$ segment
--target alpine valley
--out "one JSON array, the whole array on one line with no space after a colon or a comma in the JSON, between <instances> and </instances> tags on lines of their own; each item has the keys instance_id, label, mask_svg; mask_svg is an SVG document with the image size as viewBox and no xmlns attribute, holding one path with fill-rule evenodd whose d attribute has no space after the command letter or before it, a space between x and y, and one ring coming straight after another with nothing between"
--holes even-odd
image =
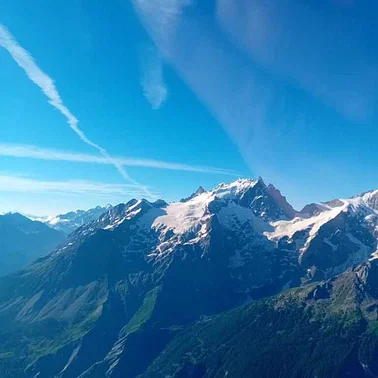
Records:
<instances>
[{"instance_id":1,"label":"alpine valley","mask_svg":"<svg viewBox=\"0 0 378 378\"><path fill-rule=\"evenodd\" d=\"M219 185L209 192L202 188L179 202L137 200L100 210L94 219L84 222L50 253L23 269L0 279L0 377L5 378L138 378L303 377L378 377L378 191L367 192L353 198L308 205L301 211L296 211L273 185L266 185L261 178L257 180L245 179Z\"/></svg>"}]
</instances>

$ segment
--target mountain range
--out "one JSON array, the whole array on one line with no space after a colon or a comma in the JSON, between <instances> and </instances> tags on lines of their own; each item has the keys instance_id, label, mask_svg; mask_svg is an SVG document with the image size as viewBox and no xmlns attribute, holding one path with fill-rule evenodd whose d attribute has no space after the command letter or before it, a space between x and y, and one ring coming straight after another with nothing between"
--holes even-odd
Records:
<instances>
[{"instance_id":1,"label":"mountain range","mask_svg":"<svg viewBox=\"0 0 378 378\"><path fill-rule=\"evenodd\" d=\"M257 180L245 179L219 185L209 192L200 187L193 195L171 204L162 201L133 200L108 209L96 219L80 226L49 254L22 270L0 279L0 373L2 377L75 378L188 377L373 377L378 375L378 271L377 260L378 220L378 191L368 192L350 199L339 199L317 204L309 204L300 212L296 211L273 185L266 185L261 178Z\"/></svg>"},{"instance_id":2,"label":"mountain range","mask_svg":"<svg viewBox=\"0 0 378 378\"><path fill-rule=\"evenodd\" d=\"M26 266L40 257L50 252L72 232L78 228L99 218L102 214L110 209L111 205L104 207L98 206L88 210L77 210L55 216L40 218L33 216L28 216L17 213L8 213L0 216L0 275L12 273Z\"/></svg>"},{"instance_id":3,"label":"mountain range","mask_svg":"<svg viewBox=\"0 0 378 378\"><path fill-rule=\"evenodd\" d=\"M19 269L23 268L34 260L48 253L58 245L66 236L62 233L52 229L46 225L37 221L33 221L18 213L9 213L4 215L0 215L0 275L4 275L15 271Z\"/></svg>"},{"instance_id":4,"label":"mountain range","mask_svg":"<svg viewBox=\"0 0 378 378\"><path fill-rule=\"evenodd\" d=\"M104 207L100 206L87 210L78 210L41 219L40 220L52 228L62 232L68 234L74 231L79 227L83 226L83 225L95 220L112 207L110 204Z\"/></svg>"}]
</instances>

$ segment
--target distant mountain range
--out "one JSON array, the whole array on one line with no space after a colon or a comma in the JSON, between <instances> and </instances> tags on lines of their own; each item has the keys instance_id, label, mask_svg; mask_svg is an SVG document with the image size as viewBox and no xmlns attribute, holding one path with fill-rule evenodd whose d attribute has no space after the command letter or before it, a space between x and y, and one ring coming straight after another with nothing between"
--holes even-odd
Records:
<instances>
[{"instance_id":1,"label":"distant mountain range","mask_svg":"<svg viewBox=\"0 0 378 378\"><path fill-rule=\"evenodd\" d=\"M10 214L0 215L0 275L8 274L17 270L23 268L34 260L50 252L65 238L64 234L51 228L40 222L31 220L18 213L8 213Z\"/></svg>"},{"instance_id":2,"label":"distant mountain range","mask_svg":"<svg viewBox=\"0 0 378 378\"><path fill-rule=\"evenodd\" d=\"M171 205L163 201L132 200L108 209L96 219L77 228L50 254L21 271L0 279L0 376L6 378L89 378L174 377L180 378L237 377L373 377L378 375L378 277L377 255L378 225L378 191L365 193L350 199L339 199L324 203L307 205L301 212L295 211L277 189L261 180L246 179L219 185L209 192L200 187L193 195Z\"/></svg>"},{"instance_id":3,"label":"distant mountain range","mask_svg":"<svg viewBox=\"0 0 378 378\"><path fill-rule=\"evenodd\" d=\"M74 231L78 228L100 217L103 213L107 211L113 206L108 205L104 207L100 206L87 210L79 210L68 212L68 213L42 219L40 220L45 223L52 228L65 233L68 234Z\"/></svg>"},{"instance_id":4,"label":"distant mountain range","mask_svg":"<svg viewBox=\"0 0 378 378\"><path fill-rule=\"evenodd\" d=\"M87 211L79 210L59 215L53 217L39 218L31 216L25 216L18 213L11 213L0 215L0 275L8 274L25 267L33 261L50 252L72 232L78 228L99 218L102 214L110 209L111 205L104 207L98 206Z\"/></svg>"}]
</instances>

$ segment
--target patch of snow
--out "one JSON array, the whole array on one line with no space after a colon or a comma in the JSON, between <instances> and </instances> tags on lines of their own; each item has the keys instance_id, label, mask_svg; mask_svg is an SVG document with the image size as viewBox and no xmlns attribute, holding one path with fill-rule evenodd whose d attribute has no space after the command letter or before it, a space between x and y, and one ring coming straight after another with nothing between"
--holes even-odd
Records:
<instances>
[{"instance_id":1,"label":"patch of snow","mask_svg":"<svg viewBox=\"0 0 378 378\"><path fill-rule=\"evenodd\" d=\"M177 234L182 234L189 231L197 226L201 219L204 219L208 204L211 194L207 193L203 193L187 202L181 203L179 202L170 204L165 208L166 214L158 217L153 221L152 227L157 230L163 228L171 229Z\"/></svg>"},{"instance_id":2,"label":"patch of snow","mask_svg":"<svg viewBox=\"0 0 378 378\"><path fill-rule=\"evenodd\" d=\"M129 220L136 216L142 209L140 208L133 211L127 211L127 215L121 218L116 218L116 219L112 221L112 223L104 227L103 229L106 230L114 229L124 222L124 221ZM136 208L135 207L135 205L131 207L128 210Z\"/></svg>"},{"instance_id":3,"label":"patch of snow","mask_svg":"<svg viewBox=\"0 0 378 378\"><path fill-rule=\"evenodd\" d=\"M220 223L225 227L232 230L238 227L237 226L248 221L256 232L261 233L268 231L272 229L269 224L265 222L260 218L257 217L250 208L243 207L234 202L229 202L226 206L221 208L217 215Z\"/></svg>"},{"instance_id":4,"label":"patch of snow","mask_svg":"<svg viewBox=\"0 0 378 378\"><path fill-rule=\"evenodd\" d=\"M309 218L297 217L289 221L283 221L271 222L274 229L272 232L265 232L264 234L268 239L276 241L280 240L282 237L286 236L292 238L296 232L308 230L308 235L305 242L300 250L301 254L305 252L312 239L316 236L320 228L325 224L336 217L342 212L348 211L349 201L341 200L342 205L334 208L330 207L326 210L313 217Z\"/></svg>"},{"instance_id":5,"label":"patch of snow","mask_svg":"<svg viewBox=\"0 0 378 378\"><path fill-rule=\"evenodd\" d=\"M329 208L329 210L323 212L311 218L307 218L297 217L292 220L288 221L282 221L272 222L272 226L274 227L274 231L270 232L265 232L265 235L270 239L274 240L278 240L285 236L292 238L295 233L302 230L311 229L308 237L313 237L319 230L321 226L333 219L343 211L347 210L348 204L345 200L342 206L334 208Z\"/></svg>"},{"instance_id":6,"label":"patch of snow","mask_svg":"<svg viewBox=\"0 0 378 378\"><path fill-rule=\"evenodd\" d=\"M350 241L358 247L356 251L350 255L346 261L342 264L338 266L330 268L325 271L326 276L328 276L342 273L351 266L354 266L363 262L370 259L374 258L374 254L369 246L365 245L358 239L348 232L346 235Z\"/></svg>"},{"instance_id":7,"label":"patch of snow","mask_svg":"<svg viewBox=\"0 0 378 378\"><path fill-rule=\"evenodd\" d=\"M239 195L243 193L254 186L259 182L254 180L248 179L240 179L228 184L223 183L214 188L212 192L210 193L212 194L219 198L234 198Z\"/></svg>"},{"instance_id":8,"label":"patch of snow","mask_svg":"<svg viewBox=\"0 0 378 378\"><path fill-rule=\"evenodd\" d=\"M348 232L347 236L351 242L359 247L359 249L355 255L355 263L359 263L363 260L365 260L373 254L370 247L361 242L361 241Z\"/></svg>"},{"instance_id":9,"label":"patch of snow","mask_svg":"<svg viewBox=\"0 0 378 378\"><path fill-rule=\"evenodd\" d=\"M191 230L198 228L199 223L207 221L212 216L207 213L208 204L217 198L229 201L228 206L233 206L232 211L236 212L235 217L241 221L252 220L252 211L238 206L231 201L236 197L255 185L257 181L246 179L240 179L229 184L221 184L216 187L210 192L204 192L196 196L185 202L179 202L170 204L164 209L166 214L156 218L152 225L154 229L159 230L163 228L170 229L176 234L183 234ZM228 211L222 208L220 212L220 217L226 223L230 225L232 220L224 214Z\"/></svg>"}]
</instances>

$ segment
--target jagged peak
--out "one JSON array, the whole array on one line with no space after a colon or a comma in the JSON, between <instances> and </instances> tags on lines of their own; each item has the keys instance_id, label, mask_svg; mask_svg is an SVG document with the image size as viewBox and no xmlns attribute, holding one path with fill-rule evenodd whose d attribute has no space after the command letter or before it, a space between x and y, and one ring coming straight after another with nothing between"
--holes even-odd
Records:
<instances>
[{"instance_id":1,"label":"jagged peak","mask_svg":"<svg viewBox=\"0 0 378 378\"><path fill-rule=\"evenodd\" d=\"M233 181L229 182L223 182L217 185L213 190L218 189L216 188L229 187L239 185L246 185L253 186L258 182L262 182L262 180L260 176L257 180L250 178L239 178Z\"/></svg>"},{"instance_id":2,"label":"jagged peak","mask_svg":"<svg viewBox=\"0 0 378 378\"><path fill-rule=\"evenodd\" d=\"M265 186L265 183L262 177L260 175L257 180L257 182Z\"/></svg>"},{"instance_id":3,"label":"jagged peak","mask_svg":"<svg viewBox=\"0 0 378 378\"><path fill-rule=\"evenodd\" d=\"M353 198L351 199L365 197L369 197L373 196L378 195L378 190L376 189L374 190L369 190L361 193L350 198Z\"/></svg>"},{"instance_id":4,"label":"jagged peak","mask_svg":"<svg viewBox=\"0 0 378 378\"><path fill-rule=\"evenodd\" d=\"M162 199L159 199L152 203L153 206L157 208L161 208L166 206L168 205L167 202Z\"/></svg>"},{"instance_id":5,"label":"jagged peak","mask_svg":"<svg viewBox=\"0 0 378 378\"><path fill-rule=\"evenodd\" d=\"M195 193L197 195L205 193L207 191L201 186L199 186Z\"/></svg>"},{"instance_id":6,"label":"jagged peak","mask_svg":"<svg viewBox=\"0 0 378 378\"><path fill-rule=\"evenodd\" d=\"M249 178L245 179L240 178L230 183L222 183L216 186L216 187L210 192L216 196L224 196L225 194L234 195L232 196L243 194L249 189L255 186L262 181L250 179Z\"/></svg>"},{"instance_id":7,"label":"jagged peak","mask_svg":"<svg viewBox=\"0 0 378 378\"><path fill-rule=\"evenodd\" d=\"M281 208L284 214L290 219L290 218L294 218L297 213L297 212L288 202L285 196L282 195L279 189L277 189L274 185L270 183L266 188L279 208Z\"/></svg>"},{"instance_id":8,"label":"jagged peak","mask_svg":"<svg viewBox=\"0 0 378 378\"><path fill-rule=\"evenodd\" d=\"M187 198L183 198L179 201L183 203L184 203L204 193L206 193L205 189L201 186L199 186L197 190L188 197Z\"/></svg>"},{"instance_id":9,"label":"jagged peak","mask_svg":"<svg viewBox=\"0 0 378 378\"><path fill-rule=\"evenodd\" d=\"M144 198L139 200L133 199L127 202L126 204L122 203L115 206L101 216L95 223L97 228L101 228L107 230L112 230L116 228L126 221L130 220L135 219L136 216L140 216L146 213L152 209L159 209L168 206L166 202L160 199L156 200L155 202L151 202Z\"/></svg>"}]
</instances>

